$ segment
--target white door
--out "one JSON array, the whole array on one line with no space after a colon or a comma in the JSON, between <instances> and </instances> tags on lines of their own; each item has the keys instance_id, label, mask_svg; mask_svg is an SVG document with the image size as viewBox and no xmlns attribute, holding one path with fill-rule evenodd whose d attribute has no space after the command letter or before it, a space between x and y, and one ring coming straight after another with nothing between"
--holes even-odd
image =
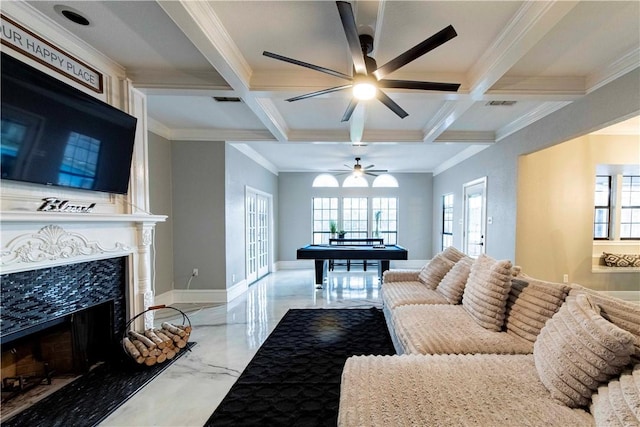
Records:
<instances>
[{"instance_id":1,"label":"white door","mask_svg":"<svg viewBox=\"0 0 640 427\"><path fill-rule=\"evenodd\" d=\"M251 283L257 280L258 276L257 269L257 237L256 214L256 194L251 192L246 192L246 204L245 208L246 214L245 228L246 236L246 278L248 283Z\"/></svg>"},{"instance_id":2,"label":"white door","mask_svg":"<svg viewBox=\"0 0 640 427\"><path fill-rule=\"evenodd\" d=\"M254 282L269 273L270 257L271 243L270 245L271 222L271 196L265 193L258 192L257 190L247 189L246 194L246 223L246 274L248 283Z\"/></svg>"},{"instance_id":3,"label":"white door","mask_svg":"<svg viewBox=\"0 0 640 427\"><path fill-rule=\"evenodd\" d=\"M485 252L486 230L486 195L487 179L484 177L464 184L463 189L463 250L468 256L475 257Z\"/></svg>"},{"instance_id":4,"label":"white door","mask_svg":"<svg viewBox=\"0 0 640 427\"><path fill-rule=\"evenodd\" d=\"M257 270L258 278L262 277L269 273L269 248L270 244L269 239L269 198L263 195L258 194L256 198L257 211L256 209L257 221Z\"/></svg>"}]
</instances>

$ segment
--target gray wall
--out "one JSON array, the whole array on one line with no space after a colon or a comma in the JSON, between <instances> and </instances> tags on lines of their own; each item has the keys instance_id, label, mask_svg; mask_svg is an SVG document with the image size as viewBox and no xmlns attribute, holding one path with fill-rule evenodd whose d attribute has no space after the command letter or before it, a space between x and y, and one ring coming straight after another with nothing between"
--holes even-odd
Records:
<instances>
[{"instance_id":1,"label":"gray wall","mask_svg":"<svg viewBox=\"0 0 640 427\"><path fill-rule=\"evenodd\" d=\"M245 236L245 192L247 186L272 196L272 205L273 213L272 222L274 227L273 234L269 237L272 244L272 262L277 260L277 244L276 236L278 236L277 220L278 216L278 176L269 171L252 160L231 145L227 143L225 148L226 166L226 189L225 194L226 222L226 283L232 285L246 277Z\"/></svg>"},{"instance_id":2,"label":"gray wall","mask_svg":"<svg viewBox=\"0 0 640 427\"><path fill-rule=\"evenodd\" d=\"M425 260L431 258L432 252L430 245L431 239L432 205L432 174L422 173L392 174L399 181L399 188L313 188L312 183L318 173L283 172L279 174L279 219L280 223L278 260L283 261L291 261L296 259L296 250L312 241L312 197L356 197L360 196L399 197L398 243L407 248L410 260Z\"/></svg>"},{"instance_id":3,"label":"gray wall","mask_svg":"<svg viewBox=\"0 0 640 427\"><path fill-rule=\"evenodd\" d=\"M462 244L461 229L459 222L462 217L462 184L483 176L488 176L487 215L493 217L493 224L487 226L486 252L493 257L518 261L515 254L516 240L518 157L583 135L625 118L637 115L640 111L640 70L637 68L631 72L520 131L504 139L467 160L434 177L433 200L433 231L431 243L434 252L440 248L441 195L454 192L454 245L461 249Z\"/></svg>"},{"instance_id":4,"label":"gray wall","mask_svg":"<svg viewBox=\"0 0 640 427\"><path fill-rule=\"evenodd\" d=\"M171 142L164 138L149 131L148 136L148 155L149 161L148 171L149 177L150 213L169 216L165 222L157 223L155 230L154 255L155 291L156 295L173 290L173 229L172 196Z\"/></svg>"},{"instance_id":5,"label":"gray wall","mask_svg":"<svg viewBox=\"0 0 640 427\"><path fill-rule=\"evenodd\" d=\"M173 141L172 150L173 239L174 289L185 289L193 268L199 268L199 276L192 280L190 289L226 289L226 258L224 250L225 234L225 146L224 142L199 141Z\"/></svg>"}]
</instances>

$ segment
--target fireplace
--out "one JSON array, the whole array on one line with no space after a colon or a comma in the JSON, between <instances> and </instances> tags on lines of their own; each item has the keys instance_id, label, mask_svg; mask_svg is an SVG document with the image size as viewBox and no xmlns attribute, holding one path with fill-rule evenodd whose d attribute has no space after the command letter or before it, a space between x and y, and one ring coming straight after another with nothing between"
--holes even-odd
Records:
<instances>
[{"instance_id":1,"label":"fireplace","mask_svg":"<svg viewBox=\"0 0 640 427\"><path fill-rule=\"evenodd\" d=\"M17 398L25 390L42 383L51 383L51 377L84 374L94 365L101 362L110 362L122 355L119 344L127 320L126 297L127 257L120 257L6 274L2 275L2 311L0 317L0 338L2 346L2 392L3 403L6 399Z\"/></svg>"}]
</instances>

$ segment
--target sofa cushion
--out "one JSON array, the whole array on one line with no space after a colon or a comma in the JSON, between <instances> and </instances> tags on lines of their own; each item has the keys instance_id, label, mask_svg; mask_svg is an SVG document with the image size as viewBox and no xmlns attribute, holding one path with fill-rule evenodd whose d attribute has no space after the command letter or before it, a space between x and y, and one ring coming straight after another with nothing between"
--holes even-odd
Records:
<instances>
[{"instance_id":1,"label":"sofa cushion","mask_svg":"<svg viewBox=\"0 0 640 427\"><path fill-rule=\"evenodd\" d=\"M571 409L553 399L537 377L532 355L485 355L387 356L354 356L347 359L342 376L339 405L338 426L550 426L593 426L593 419L587 411L580 409Z\"/></svg>"},{"instance_id":2,"label":"sofa cushion","mask_svg":"<svg viewBox=\"0 0 640 427\"><path fill-rule=\"evenodd\" d=\"M520 354L530 354L533 350L533 343L503 332L491 331L477 324L461 305L405 305L397 307L392 313L392 325L397 340L401 347L401 353L414 354L462 354L485 353Z\"/></svg>"},{"instance_id":3,"label":"sofa cushion","mask_svg":"<svg viewBox=\"0 0 640 427\"><path fill-rule=\"evenodd\" d=\"M640 359L640 304L635 303L608 296L602 293L589 289L577 284L571 284L571 289L568 295L575 295L581 293L588 294L593 302L597 304L600 309L601 316L617 326L629 332L634 335L635 359Z\"/></svg>"},{"instance_id":4,"label":"sofa cushion","mask_svg":"<svg viewBox=\"0 0 640 427\"><path fill-rule=\"evenodd\" d=\"M634 350L632 334L614 325L601 316L597 307L586 294L578 294L574 297L569 296L558 312L545 325L534 345L534 358L537 370L541 380L553 397L570 407L586 406L600 383L619 373L630 361L630 357Z\"/></svg>"},{"instance_id":5,"label":"sofa cushion","mask_svg":"<svg viewBox=\"0 0 640 427\"><path fill-rule=\"evenodd\" d=\"M610 380L607 384L599 386L597 391L592 397L592 402L590 409L597 426L636 426L640 425L640 365L636 365L633 370L628 370L622 373L620 376Z\"/></svg>"},{"instance_id":6,"label":"sofa cushion","mask_svg":"<svg viewBox=\"0 0 640 427\"><path fill-rule=\"evenodd\" d=\"M414 281L408 282L394 282L384 283L381 288L383 305L392 310L401 305L414 304L448 304L448 301L439 293L429 288L420 282Z\"/></svg>"},{"instance_id":7,"label":"sofa cushion","mask_svg":"<svg viewBox=\"0 0 640 427\"><path fill-rule=\"evenodd\" d=\"M506 303L510 289L512 275L511 271L512 263L507 260L498 261L482 253L474 262L463 294L462 305L479 325L494 331L500 331L504 322Z\"/></svg>"},{"instance_id":8,"label":"sofa cushion","mask_svg":"<svg viewBox=\"0 0 640 427\"><path fill-rule=\"evenodd\" d=\"M507 301L505 323L507 333L516 335L529 341L534 342L547 321L557 312L564 301L570 289L567 285L539 280L524 275L517 279L513 278L510 292Z\"/></svg>"},{"instance_id":9,"label":"sofa cushion","mask_svg":"<svg viewBox=\"0 0 640 427\"><path fill-rule=\"evenodd\" d=\"M446 274L455 264L455 261L450 260L441 254L438 254L431 259L420 271L418 276L418 280L431 289L435 289Z\"/></svg>"},{"instance_id":10,"label":"sofa cushion","mask_svg":"<svg viewBox=\"0 0 640 427\"><path fill-rule=\"evenodd\" d=\"M468 257L464 257L457 262L447 273L441 280L436 289L450 304L460 304L464 290L470 271L473 260Z\"/></svg>"}]
</instances>

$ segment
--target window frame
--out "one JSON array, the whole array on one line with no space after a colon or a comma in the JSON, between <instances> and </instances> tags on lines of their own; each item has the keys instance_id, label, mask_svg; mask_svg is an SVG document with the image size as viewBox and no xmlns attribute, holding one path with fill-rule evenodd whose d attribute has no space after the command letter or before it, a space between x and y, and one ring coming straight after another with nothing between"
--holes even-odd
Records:
<instances>
[{"instance_id":1,"label":"window frame","mask_svg":"<svg viewBox=\"0 0 640 427\"><path fill-rule=\"evenodd\" d=\"M593 228L593 240L610 240L612 227L611 228L612 216L612 197L613 193L612 188L612 177L609 175L596 175L596 185L594 191L594 207ZM597 192L598 178L608 178L608 190L607 205L596 205L595 200L598 198L595 196ZM606 236L602 237L596 237L595 232L597 225L605 224L602 222L597 222L597 211L602 210L606 211L607 220L606 221Z\"/></svg>"},{"instance_id":2,"label":"window frame","mask_svg":"<svg viewBox=\"0 0 640 427\"><path fill-rule=\"evenodd\" d=\"M640 176L636 175L622 175L622 184L620 190L621 199L620 204L620 217L619 224L620 228L619 237L620 240L640 240L640 234L634 235L632 231L635 228L640 230L640 215L636 214L638 217L636 221L634 221L634 211L640 210L640 204L638 205L632 204L631 200L633 200L633 184L637 182L640 186ZM625 189L624 182L626 178L630 178L629 203L628 205L625 201ZM623 224L629 224L630 230L630 236L622 236ZM623 214L624 210L631 210L629 222L623 222ZM640 191L636 193L640 193Z\"/></svg>"},{"instance_id":3,"label":"window frame","mask_svg":"<svg viewBox=\"0 0 640 427\"><path fill-rule=\"evenodd\" d=\"M442 211L441 234L441 249L443 250L448 247L453 245L453 219L454 197L454 193L448 193L442 195ZM450 204L447 204L447 199L451 198L450 199ZM446 230L450 229L450 231Z\"/></svg>"}]
</instances>

